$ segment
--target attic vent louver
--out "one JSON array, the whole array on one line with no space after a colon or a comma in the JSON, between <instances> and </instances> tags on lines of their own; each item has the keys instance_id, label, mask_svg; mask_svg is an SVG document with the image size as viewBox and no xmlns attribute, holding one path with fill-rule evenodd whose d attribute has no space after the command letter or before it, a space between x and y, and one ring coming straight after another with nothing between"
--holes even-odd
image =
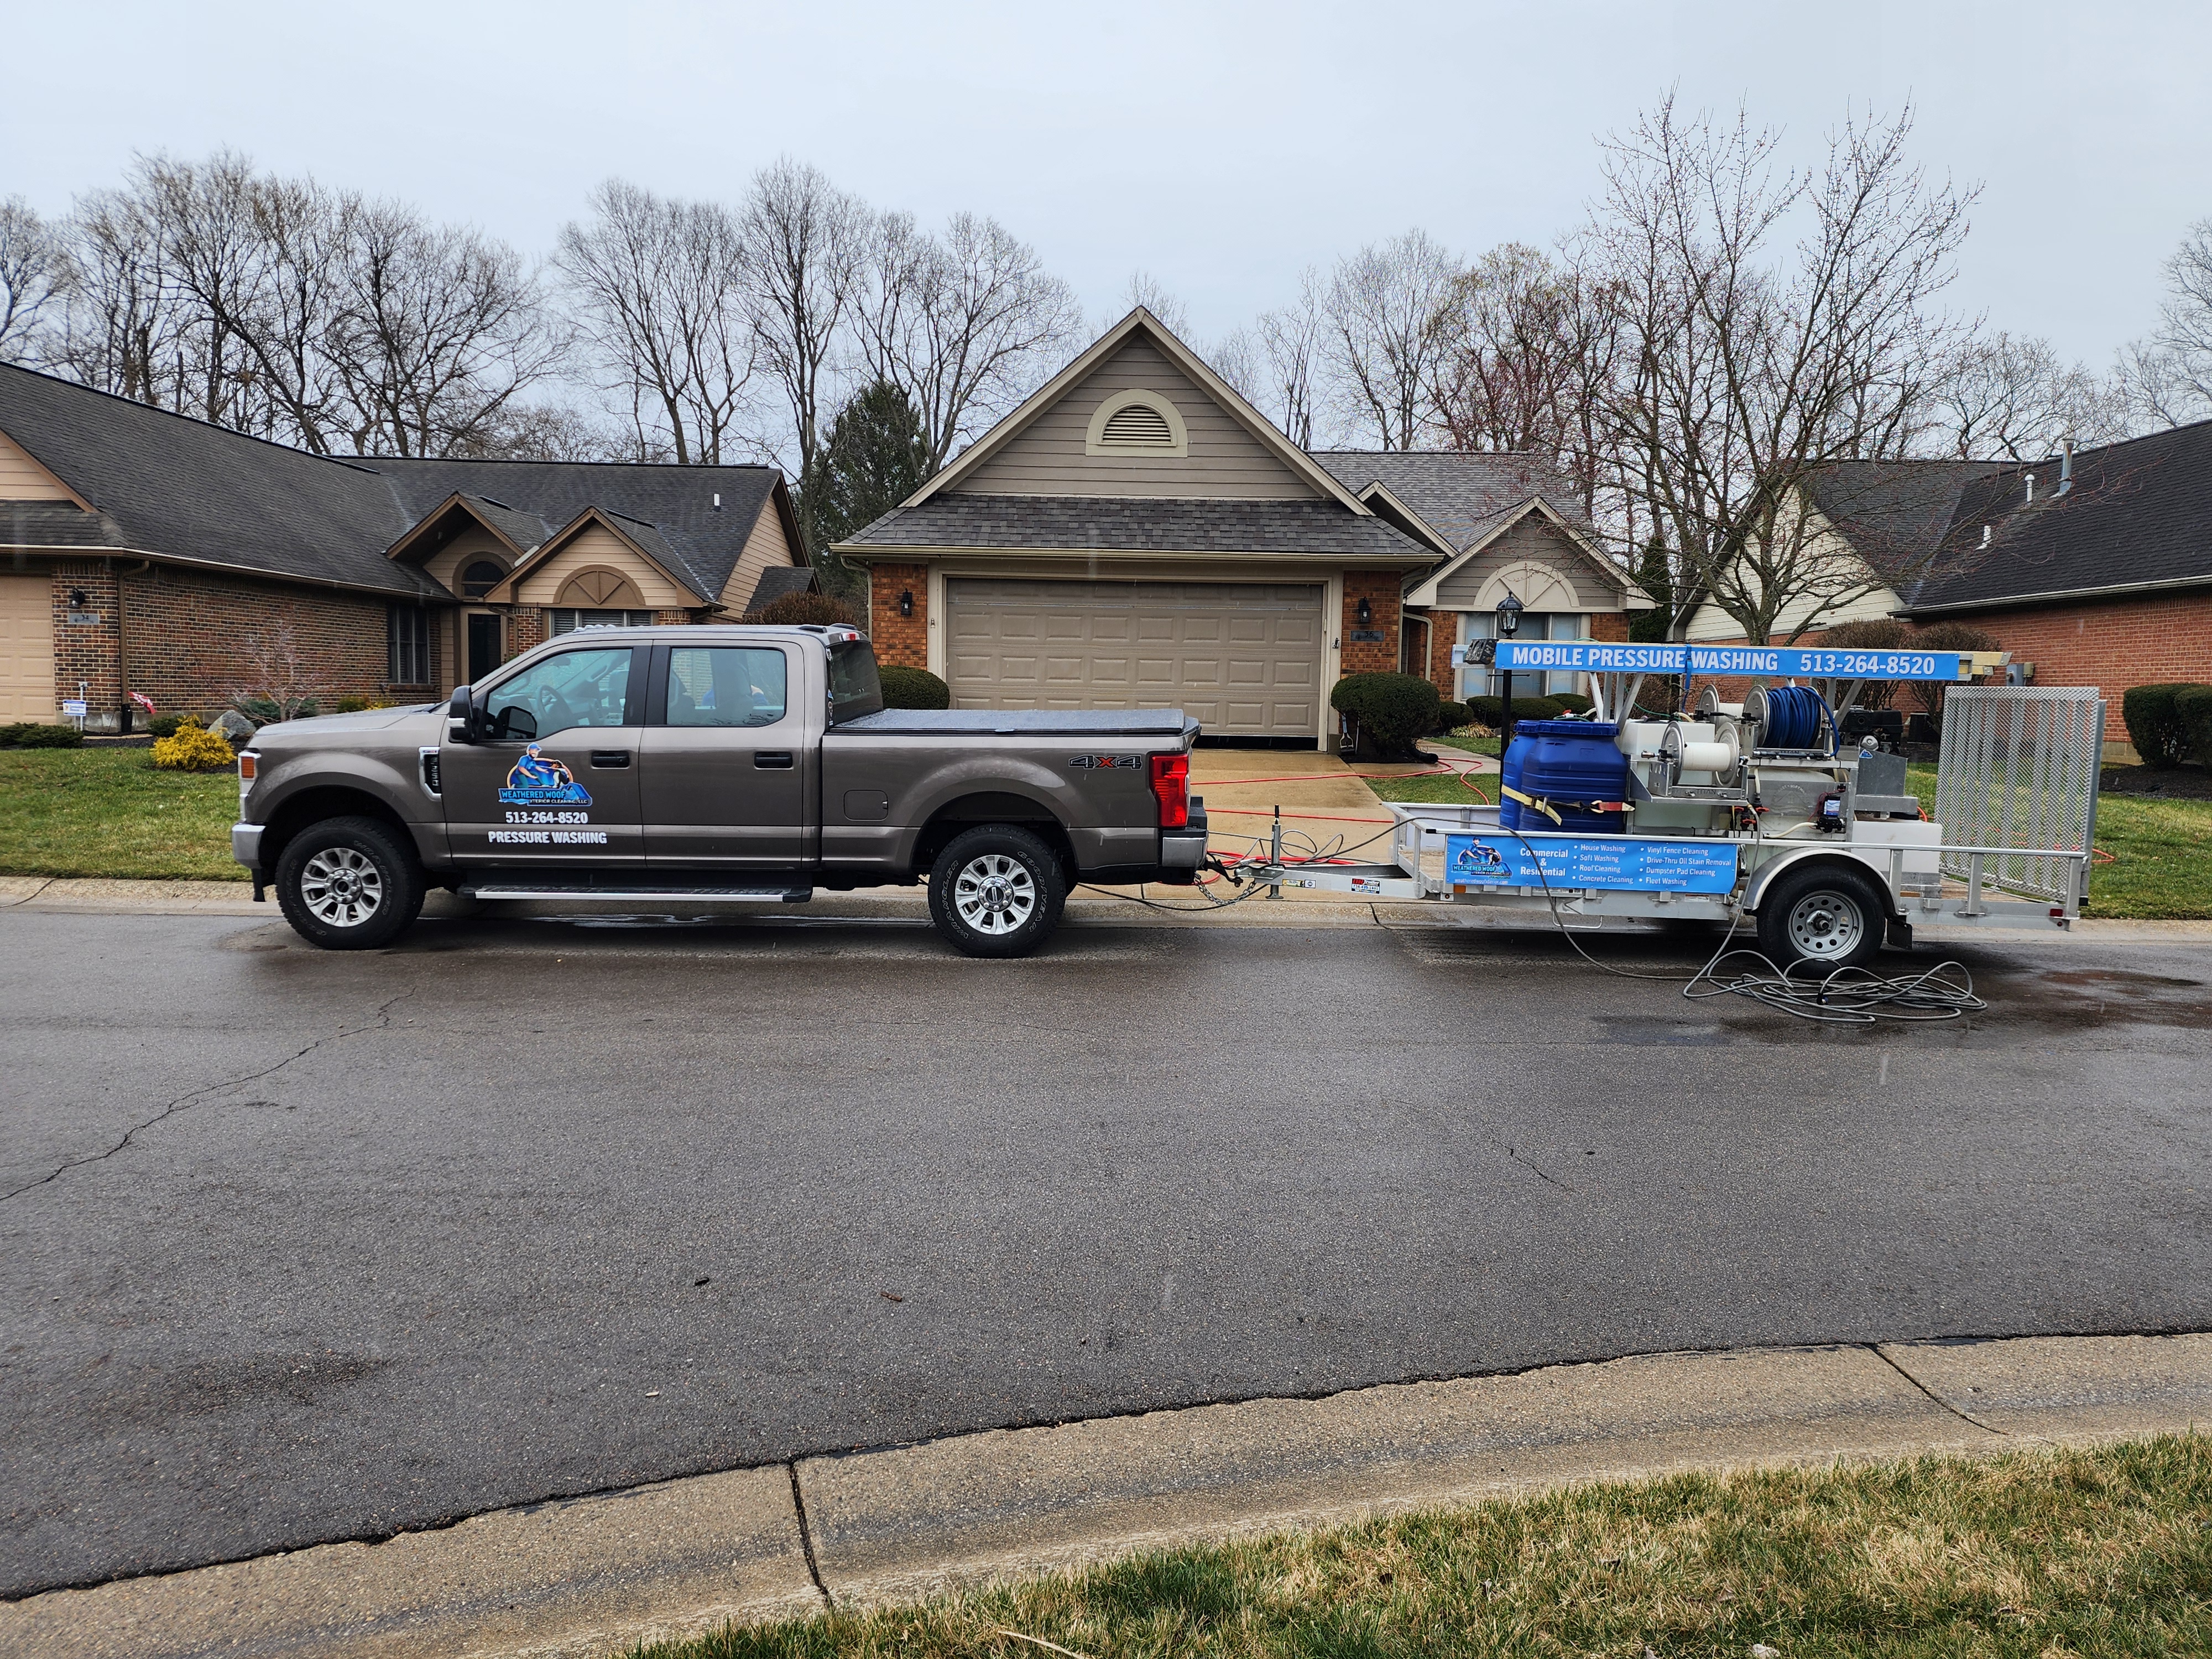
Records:
<instances>
[{"instance_id":1,"label":"attic vent louver","mask_svg":"<svg viewBox=\"0 0 2212 1659\"><path fill-rule=\"evenodd\" d=\"M1146 403L1131 403L1114 411L1106 421L1099 439L1103 447L1143 450L1170 450L1176 446L1174 434L1164 412Z\"/></svg>"}]
</instances>

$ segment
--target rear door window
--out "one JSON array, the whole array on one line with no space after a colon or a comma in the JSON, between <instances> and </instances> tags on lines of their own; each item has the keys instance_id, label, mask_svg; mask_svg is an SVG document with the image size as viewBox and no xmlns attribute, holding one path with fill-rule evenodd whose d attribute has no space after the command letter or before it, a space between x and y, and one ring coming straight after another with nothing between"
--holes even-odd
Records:
<instances>
[{"instance_id":1,"label":"rear door window","mask_svg":"<svg viewBox=\"0 0 2212 1659\"><path fill-rule=\"evenodd\" d=\"M775 647L677 647L670 650L665 724L676 727L749 727L771 725L781 720L788 708L789 663L786 652Z\"/></svg>"}]
</instances>

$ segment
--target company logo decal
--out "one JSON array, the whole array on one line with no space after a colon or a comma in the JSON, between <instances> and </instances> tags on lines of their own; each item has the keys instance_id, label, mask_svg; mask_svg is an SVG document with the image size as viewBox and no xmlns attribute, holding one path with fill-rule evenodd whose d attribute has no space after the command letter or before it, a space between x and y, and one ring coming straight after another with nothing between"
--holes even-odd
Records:
<instances>
[{"instance_id":1,"label":"company logo decal","mask_svg":"<svg viewBox=\"0 0 2212 1659\"><path fill-rule=\"evenodd\" d=\"M509 772L505 786L498 791L498 800L508 805L590 805L592 797L574 778L570 769L562 760L543 757L537 744L530 744Z\"/></svg>"},{"instance_id":2,"label":"company logo decal","mask_svg":"<svg viewBox=\"0 0 2212 1659\"><path fill-rule=\"evenodd\" d=\"M1466 845L1454 848L1449 879L1461 882L1502 879L1507 873L1504 860L1497 850L1484 842L1476 839Z\"/></svg>"}]
</instances>

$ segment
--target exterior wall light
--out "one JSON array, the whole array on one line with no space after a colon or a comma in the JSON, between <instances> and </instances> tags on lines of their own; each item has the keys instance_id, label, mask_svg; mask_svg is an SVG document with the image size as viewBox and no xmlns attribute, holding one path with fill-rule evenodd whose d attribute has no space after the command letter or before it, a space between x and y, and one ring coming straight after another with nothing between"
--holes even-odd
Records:
<instances>
[{"instance_id":1,"label":"exterior wall light","mask_svg":"<svg viewBox=\"0 0 2212 1659\"><path fill-rule=\"evenodd\" d=\"M1364 628L1370 626L1372 622L1372 608L1370 601L1368 598L1363 597L1358 600L1357 611L1357 619L1358 626Z\"/></svg>"},{"instance_id":2,"label":"exterior wall light","mask_svg":"<svg viewBox=\"0 0 2212 1659\"><path fill-rule=\"evenodd\" d=\"M898 614L902 617L911 617L914 613L914 597L911 589L900 591L897 602Z\"/></svg>"},{"instance_id":3,"label":"exterior wall light","mask_svg":"<svg viewBox=\"0 0 2212 1659\"><path fill-rule=\"evenodd\" d=\"M1510 641L1516 632L1524 605L1510 589L1496 607L1496 628L1498 638ZM1512 709L1513 673L1510 668L1503 671L1500 727L1500 753L1501 762L1513 738L1515 721Z\"/></svg>"}]
</instances>

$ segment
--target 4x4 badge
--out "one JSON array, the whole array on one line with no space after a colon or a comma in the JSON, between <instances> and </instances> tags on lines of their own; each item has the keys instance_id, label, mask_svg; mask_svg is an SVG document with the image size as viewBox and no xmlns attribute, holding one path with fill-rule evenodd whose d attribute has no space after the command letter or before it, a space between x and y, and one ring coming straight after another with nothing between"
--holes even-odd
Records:
<instances>
[{"instance_id":1,"label":"4x4 badge","mask_svg":"<svg viewBox=\"0 0 2212 1659\"><path fill-rule=\"evenodd\" d=\"M568 766L559 759L543 757L537 744L530 744L511 769L505 785L497 793L500 802L511 805L590 805L591 795L575 781Z\"/></svg>"},{"instance_id":2,"label":"4x4 badge","mask_svg":"<svg viewBox=\"0 0 2212 1659\"><path fill-rule=\"evenodd\" d=\"M1092 755L1077 755L1068 763L1073 769L1139 769L1143 763L1141 757L1133 755L1096 754Z\"/></svg>"}]
</instances>

